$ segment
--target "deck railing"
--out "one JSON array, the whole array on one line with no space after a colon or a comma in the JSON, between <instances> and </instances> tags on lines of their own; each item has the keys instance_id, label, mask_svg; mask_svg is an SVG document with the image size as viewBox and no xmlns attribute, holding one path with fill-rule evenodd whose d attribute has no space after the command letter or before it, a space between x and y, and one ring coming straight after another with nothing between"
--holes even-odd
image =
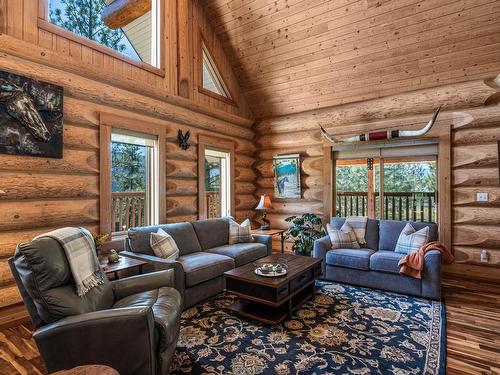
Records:
<instances>
[{"instance_id":1,"label":"deck railing","mask_svg":"<svg viewBox=\"0 0 500 375\"><path fill-rule=\"evenodd\" d=\"M383 213L385 219L398 220L407 220L431 222L436 222L436 192L384 192ZM337 216L368 216L368 192L339 192L336 199L337 209ZM381 217L379 199L379 193L375 192L375 211L377 217Z\"/></svg>"},{"instance_id":2,"label":"deck railing","mask_svg":"<svg viewBox=\"0 0 500 375\"><path fill-rule=\"evenodd\" d=\"M112 223L114 231L117 232L126 231L131 227L142 226L146 225L145 210L145 192L112 192Z\"/></svg>"},{"instance_id":3,"label":"deck railing","mask_svg":"<svg viewBox=\"0 0 500 375\"><path fill-rule=\"evenodd\" d=\"M210 192L205 192L206 201L207 213L207 217L210 218L216 218L221 216L221 201L220 192L218 191L208 191Z\"/></svg>"}]
</instances>

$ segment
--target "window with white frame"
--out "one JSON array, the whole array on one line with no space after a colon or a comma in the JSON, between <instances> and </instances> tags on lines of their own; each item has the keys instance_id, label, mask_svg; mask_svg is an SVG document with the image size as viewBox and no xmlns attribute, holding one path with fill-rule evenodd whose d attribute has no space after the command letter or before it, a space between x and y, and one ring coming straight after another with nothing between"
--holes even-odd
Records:
<instances>
[{"instance_id":1,"label":"window with white frame","mask_svg":"<svg viewBox=\"0 0 500 375\"><path fill-rule=\"evenodd\" d=\"M207 148L205 151L205 190L206 198L207 218L212 218L226 216L230 215L231 211L231 186L230 163L230 153L222 151Z\"/></svg>"},{"instance_id":2,"label":"window with white frame","mask_svg":"<svg viewBox=\"0 0 500 375\"><path fill-rule=\"evenodd\" d=\"M202 43L202 85L203 89L207 90L213 93L224 97L228 99L232 99L228 89L208 49L204 43Z\"/></svg>"},{"instance_id":3,"label":"window with white frame","mask_svg":"<svg viewBox=\"0 0 500 375\"><path fill-rule=\"evenodd\" d=\"M156 136L119 129L113 129L111 148L111 165L112 169L111 178L112 199L111 210L111 223L113 232L122 232L131 227L153 225L159 223L159 161L158 140Z\"/></svg>"},{"instance_id":4,"label":"window with white frame","mask_svg":"<svg viewBox=\"0 0 500 375\"><path fill-rule=\"evenodd\" d=\"M130 58L156 67L160 67L160 0L152 0L150 10L144 9L141 15L118 28L111 28L106 24L106 20L103 15L107 8L111 6L114 0L48 0L48 22L121 53Z\"/></svg>"}]
</instances>

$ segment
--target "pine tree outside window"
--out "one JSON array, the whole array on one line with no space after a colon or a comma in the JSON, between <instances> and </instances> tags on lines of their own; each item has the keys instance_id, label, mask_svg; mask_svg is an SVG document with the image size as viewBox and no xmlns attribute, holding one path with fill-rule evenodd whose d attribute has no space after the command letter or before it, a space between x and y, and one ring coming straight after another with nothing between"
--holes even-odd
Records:
<instances>
[{"instance_id":1,"label":"pine tree outside window","mask_svg":"<svg viewBox=\"0 0 500 375\"><path fill-rule=\"evenodd\" d=\"M121 53L127 57L139 62L143 62L156 67L160 67L160 43L159 20L158 22L160 0L152 0L152 10L119 29L110 29L101 19L102 10L115 0L48 0L48 18L49 22L75 34Z\"/></svg>"}]
</instances>

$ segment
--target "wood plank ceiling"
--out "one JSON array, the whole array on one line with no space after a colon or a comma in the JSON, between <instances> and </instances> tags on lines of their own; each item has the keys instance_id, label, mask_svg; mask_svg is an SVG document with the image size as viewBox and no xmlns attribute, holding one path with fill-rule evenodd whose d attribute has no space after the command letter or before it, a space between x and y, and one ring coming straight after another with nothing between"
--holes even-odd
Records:
<instances>
[{"instance_id":1,"label":"wood plank ceiling","mask_svg":"<svg viewBox=\"0 0 500 375\"><path fill-rule=\"evenodd\" d=\"M230 0L202 0L207 16L230 58L241 85L257 118L276 116L384 96L447 83L494 76L500 72L500 0Z\"/></svg>"}]
</instances>

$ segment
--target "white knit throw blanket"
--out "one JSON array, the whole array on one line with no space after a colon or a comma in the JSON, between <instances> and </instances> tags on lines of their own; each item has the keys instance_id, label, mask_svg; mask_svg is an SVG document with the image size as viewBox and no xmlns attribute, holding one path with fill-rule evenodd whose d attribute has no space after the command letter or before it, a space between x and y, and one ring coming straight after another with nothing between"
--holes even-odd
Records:
<instances>
[{"instance_id":1,"label":"white knit throw blanket","mask_svg":"<svg viewBox=\"0 0 500 375\"><path fill-rule=\"evenodd\" d=\"M50 237L58 241L64 249L76 286L76 291L78 296L82 297L92 288L104 282L102 273L96 253L93 237L85 228L64 227L41 235L34 238Z\"/></svg>"}]
</instances>

